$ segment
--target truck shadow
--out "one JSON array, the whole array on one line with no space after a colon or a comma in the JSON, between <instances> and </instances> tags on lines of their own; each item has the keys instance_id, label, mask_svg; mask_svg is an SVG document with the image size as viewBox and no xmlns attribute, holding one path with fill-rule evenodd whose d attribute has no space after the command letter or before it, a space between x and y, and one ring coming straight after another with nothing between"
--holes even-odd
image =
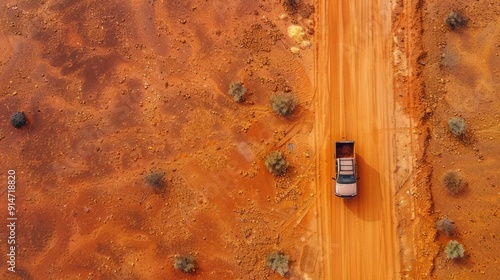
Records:
<instances>
[{"instance_id":1,"label":"truck shadow","mask_svg":"<svg viewBox=\"0 0 500 280\"><path fill-rule=\"evenodd\" d=\"M383 182L380 177L380 173L375 169L364 161L363 157L356 155L358 172L360 179L358 182L358 192L357 196L351 199L345 199L344 203L347 208L357 216L366 221L375 221L380 220L382 208L382 199L381 185ZM385 199L391 199L390 197Z\"/></svg>"}]
</instances>

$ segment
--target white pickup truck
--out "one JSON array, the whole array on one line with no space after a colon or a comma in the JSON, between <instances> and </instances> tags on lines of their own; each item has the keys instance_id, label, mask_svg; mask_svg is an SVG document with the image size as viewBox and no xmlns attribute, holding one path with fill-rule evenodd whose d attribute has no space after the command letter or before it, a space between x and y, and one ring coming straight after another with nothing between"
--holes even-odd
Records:
<instances>
[{"instance_id":1,"label":"white pickup truck","mask_svg":"<svg viewBox=\"0 0 500 280\"><path fill-rule=\"evenodd\" d=\"M357 182L358 179L357 174L355 150L354 141L336 141L335 146L336 174L334 180L336 181L335 188L335 195L339 197L348 198L356 196L358 191Z\"/></svg>"}]
</instances>

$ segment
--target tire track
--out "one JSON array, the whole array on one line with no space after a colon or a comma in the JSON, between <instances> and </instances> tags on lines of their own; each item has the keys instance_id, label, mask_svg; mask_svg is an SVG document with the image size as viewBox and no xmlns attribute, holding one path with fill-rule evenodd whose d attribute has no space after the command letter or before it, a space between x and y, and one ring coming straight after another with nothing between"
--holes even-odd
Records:
<instances>
[{"instance_id":1,"label":"tire track","mask_svg":"<svg viewBox=\"0 0 500 280\"><path fill-rule=\"evenodd\" d=\"M398 238L396 232L397 221L395 217L394 200L395 187L393 173L395 169L393 145L396 130L392 116L394 112L393 77L391 58L391 8L389 3L378 1L331 1L323 0L319 3L318 50L316 80L318 95L316 101L317 109L316 114L317 176L319 198L318 204L320 236L323 253L323 279L395 279L400 277ZM334 161L331 147L334 140L349 138L357 141L358 163L361 179L359 196L350 200L341 200L332 195L332 180Z\"/></svg>"}]
</instances>

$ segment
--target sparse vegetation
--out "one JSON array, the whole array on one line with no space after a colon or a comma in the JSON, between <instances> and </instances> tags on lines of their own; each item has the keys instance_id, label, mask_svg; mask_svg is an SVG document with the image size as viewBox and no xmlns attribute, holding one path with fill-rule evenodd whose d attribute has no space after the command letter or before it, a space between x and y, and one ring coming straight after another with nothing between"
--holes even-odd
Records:
<instances>
[{"instance_id":1,"label":"sparse vegetation","mask_svg":"<svg viewBox=\"0 0 500 280\"><path fill-rule=\"evenodd\" d=\"M282 155L279 151L272 151L267 157L265 161L265 164L268 170L275 175L279 176L283 176L286 172L288 167L288 164Z\"/></svg>"},{"instance_id":2,"label":"sparse vegetation","mask_svg":"<svg viewBox=\"0 0 500 280\"><path fill-rule=\"evenodd\" d=\"M283 277L285 277L285 276L289 270L289 256L285 255L281 252L274 252L270 254L269 254L267 258L267 265L270 269L279 274Z\"/></svg>"},{"instance_id":3,"label":"sparse vegetation","mask_svg":"<svg viewBox=\"0 0 500 280\"><path fill-rule=\"evenodd\" d=\"M448 260L449 259L455 259L460 257L461 259L464 255L464 250L462 245L458 242L454 240L451 240L447 245L445 251Z\"/></svg>"},{"instance_id":4,"label":"sparse vegetation","mask_svg":"<svg viewBox=\"0 0 500 280\"><path fill-rule=\"evenodd\" d=\"M26 124L27 122L26 116L25 116L23 112L17 112L13 114L10 119L12 125L16 128L20 128Z\"/></svg>"},{"instance_id":5,"label":"sparse vegetation","mask_svg":"<svg viewBox=\"0 0 500 280\"><path fill-rule=\"evenodd\" d=\"M244 101L244 95L247 91L248 90L244 87L242 82L232 82L230 85L229 94L233 99L234 101L239 103Z\"/></svg>"},{"instance_id":6,"label":"sparse vegetation","mask_svg":"<svg viewBox=\"0 0 500 280\"><path fill-rule=\"evenodd\" d=\"M453 170L448 170L448 171L444 173L442 177L442 181L444 185L451 194L456 194L460 193L465 190L467 186L467 182L464 181L457 171Z\"/></svg>"},{"instance_id":7,"label":"sparse vegetation","mask_svg":"<svg viewBox=\"0 0 500 280\"><path fill-rule=\"evenodd\" d=\"M453 30L460 27L465 26L467 23L466 19L460 14L458 12L452 11L454 12L450 12L445 19L445 23Z\"/></svg>"},{"instance_id":8,"label":"sparse vegetation","mask_svg":"<svg viewBox=\"0 0 500 280\"><path fill-rule=\"evenodd\" d=\"M297 98L293 93L289 92L277 92L271 96L271 102L272 110L278 115L284 116L287 115L291 114L295 108L297 102Z\"/></svg>"},{"instance_id":9,"label":"sparse vegetation","mask_svg":"<svg viewBox=\"0 0 500 280\"><path fill-rule=\"evenodd\" d=\"M296 7L298 3L298 1L296 0L286 0L285 3L289 5L289 6Z\"/></svg>"},{"instance_id":10,"label":"sparse vegetation","mask_svg":"<svg viewBox=\"0 0 500 280\"><path fill-rule=\"evenodd\" d=\"M189 255L185 256L181 256L179 255L174 257L174 267L179 270L185 273L194 273L196 268L195 258Z\"/></svg>"},{"instance_id":11,"label":"sparse vegetation","mask_svg":"<svg viewBox=\"0 0 500 280\"><path fill-rule=\"evenodd\" d=\"M283 1L283 4L282 4L286 11L288 11L290 13L295 13L298 9L298 1L296 0L287 0Z\"/></svg>"},{"instance_id":12,"label":"sparse vegetation","mask_svg":"<svg viewBox=\"0 0 500 280\"><path fill-rule=\"evenodd\" d=\"M464 135L465 133L466 127L464 119L459 117L454 117L450 119L449 118L448 123L449 129L455 136L460 137Z\"/></svg>"},{"instance_id":13,"label":"sparse vegetation","mask_svg":"<svg viewBox=\"0 0 500 280\"><path fill-rule=\"evenodd\" d=\"M451 236L454 234L455 230L455 226L454 221L446 217L444 218L443 218L437 222L436 223L436 228L440 231L444 232L447 236Z\"/></svg>"},{"instance_id":14,"label":"sparse vegetation","mask_svg":"<svg viewBox=\"0 0 500 280\"><path fill-rule=\"evenodd\" d=\"M166 186L165 177L165 173L161 171L155 170L157 171L153 171L145 176L145 181L147 185L155 189L160 189L165 187Z\"/></svg>"}]
</instances>

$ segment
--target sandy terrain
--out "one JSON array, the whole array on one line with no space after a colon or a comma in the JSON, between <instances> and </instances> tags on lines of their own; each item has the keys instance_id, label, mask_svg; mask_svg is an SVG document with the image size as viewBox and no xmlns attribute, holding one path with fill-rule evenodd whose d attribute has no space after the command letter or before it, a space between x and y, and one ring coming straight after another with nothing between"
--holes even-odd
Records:
<instances>
[{"instance_id":1,"label":"sandy terrain","mask_svg":"<svg viewBox=\"0 0 500 280\"><path fill-rule=\"evenodd\" d=\"M348 200L335 198L331 188L326 188L322 193L321 208L324 215L321 219L323 232L322 236L325 260L325 279L394 279L400 277L399 246L396 231L397 224L394 207L395 156L396 148L395 137L396 133L394 116L395 112L391 58L391 7L382 3L344 1L336 3L324 1L321 9L326 29L325 38L319 52L320 61L328 61L318 69L329 69L325 76L320 75L318 90L324 99L320 100L318 108L326 108L316 113L324 116L326 125L324 129L323 155L320 159L320 180L324 186L331 182L334 164L332 142L341 139L349 139L356 140L360 179L358 197ZM408 134L409 128L403 126L401 132Z\"/></svg>"},{"instance_id":2,"label":"sandy terrain","mask_svg":"<svg viewBox=\"0 0 500 280\"><path fill-rule=\"evenodd\" d=\"M423 55L418 59L425 86L419 94L420 102L420 113L425 112L420 132L428 139L424 142L426 151L422 166L426 171L433 204L429 210L433 221L446 216L454 221L457 229L455 236L449 237L441 233L429 235L428 239L435 242L418 245L421 253L434 257L432 266L426 266L432 276L437 279L494 279L498 277L498 260L500 225L498 216L500 175L499 171L500 143L499 111L500 73L500 3L496 1L445 1L426 4L422 9L422 45ZM456 170L468 183L468 187L464 193L454 196L448 195L441 181L442 175L449 169ZM444 248L449 240L456 240L462 244L465 250L465 257L459 261L447 261L444 252ZM466 131L464 139L458 139L448 131L447 120L455 116L462 117L466 123ZM452 10L460 12L468 21L467 26L453 31L444 24L444 19Z\"/></svg>"},{"instance_id":3,"label":"sandy terrain","mask_svg":"<svg viewBox=\"0 0 500 280\"><path fill-rule=\"evenodd\" d=\"M496 252L500 249L498 239L499 232L498 219L499 150L498 108L499 76L499 31L498 24L500 4L490 1L440 1L418 5L417 1L401 1L401 7L394 10L393 16L396 20L394 58L397 85L403 84L400 98L404 109L408 114L415 140L413 171L407 183L403 184L396 197L400 237L403 255L402 262L403 275L413 279L494 279L498 273ZM452 196L446 190L441 179L446 170L456 170L468 183L468 187L463 194ZM465 250L465 257L456 261L447 260L444 250L449 240L456 240L462 244ZM449 131L447 121L456 115L466 120L466 132L463 140L453 136ZM443 21L451 11L459 11L467 20L467 26L452 31ZM456 233L449 237L436 230L435 222L446 216L455 222Z\"/></svg>"},{"instance_id":4,"label":"sandy terrain","mask_svg":"<svg viewBox=\"0 0 500 280\"><path fill-rule=\"evenodd\" d=\"M9 169L16 171L16 273L1 269L0 279L282 279L266 267L266 255L279 249L291 257L289 279L493 279L497 272L499 171L499 80L500 5L493 1L442 1L431 3L412 0L390 1L298 1L296 8L284 1L180 1L47 1L37 2L5 0L0 7L0 169L3 186ZM339 139L355 139L361 180L358 197L348 200L336 198L332 192L334 165L332 144ZM277 117L271 110L269 98L276 91L292 91L300 102L291 117ZM449 169L457 169L468 182L468 190L459 196L449 196L441 184L441 175ZM263 164L266 155L278 149L290 164L286 177L273 177ZM172 267L175 254L195 256L197 273L186 275ZM465 246L466 257L458 262L446 260L443 247L452 238ZM468 27L452 32L443 22L450 10L460 10L468 19ZM446 120L456 115L466 119L467 135L462 141L449 133ZM455 221L457 233L451 238L435 231L435 222L445 215ZM165 172L166 188L154 191L143 180L153 169ZM235 103L227 93L231 81L241 81L248 90L243 103ZM8 119L16 111L24 111L29 123L20 129L13 128ZM7 219L7 189L0 189L1 219ZM0 253L6 257L8 230L0 230ZM292 39L288 35L289 26L301 26L304 33Z\"/></svg>"},{"instance_id":5,"label":"sandy terrain","mask_svg":"<svg viewBox=\"0 0 500 280\"><path fill-rule=\"evenodd\" d=\"M314 6L303 2L298 11L288 10L282 4L261 1L221 3L202 1L153 1L113 2L89 1L67 2L56 1L32 2L3 1L1 9L1 120L2 180L10 168L17 173L17 262L15 275L2 269L0 278L47 279L111 279L176 279L187 277L172 267L175 254L192 254L198 262L197 273L190 278L205 279L275 279L281 277L266 268L266 255L275 250L283 250L292 259L290 276L305 275L317 280L320 268L316 260L319 254L314 203L315 193L314 109L312 83L314 49L306 45L302 48L286 34L291 24L301 24L309 39L313 33ZM299 106L289 118L276 117L270 108L269 97L277 90L291 90L298 96ZM286 178L274 178L264 166L264 157L276 148L283 153L291 166ZM152 169L165 171L167 182L165 190L154 193L144 182L144 177ZM227 93L231 81L242 81L249 90L244 104L235 103ZM16 111L25 111L29 124L18 131L9 124L9 116ZM6 233L2 230L2 256L7 248ZM299 54L291 53L290 47L299 47ZM6 201L6 192L2 189L2 201Z\"/></svg>"}]
</instances>

